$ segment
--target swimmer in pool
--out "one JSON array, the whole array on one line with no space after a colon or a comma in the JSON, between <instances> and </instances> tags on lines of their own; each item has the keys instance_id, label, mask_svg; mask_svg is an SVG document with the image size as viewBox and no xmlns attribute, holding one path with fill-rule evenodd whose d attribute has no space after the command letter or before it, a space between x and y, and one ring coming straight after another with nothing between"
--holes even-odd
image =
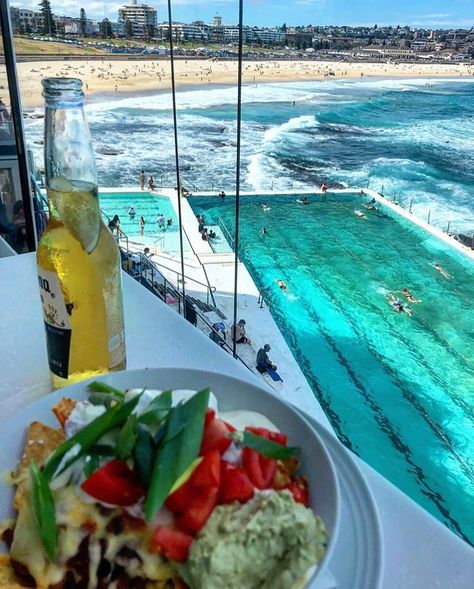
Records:
<instances>
[{"instance_id":1,"label":"swimmer in pool","mask_svg":"<svg viewBox=\"0 0 474 589\"><path fill-rule=\"evenodd\" d=\"M261 235L263 236L268 235L268 232L266 228L264 226L261 230Z\"/></svg>"},{"instance_id":2,"label":"swimmer in pool","mask_svg":"<svg viewBox=\"0 0 474 589\"><path fill-rule=\"evenodd\" d=\"M406 298L409 302L414 303L420 303L422 302L421 299L416 299L412 294L407 288L403 288L402 291L402 293Z\"/></svg>"},{"instance_id":3,"label":"swimmer in pool","mask_svg":"<svg viewBox=\"0 0 474 589\"><path fill-rule=\"evenodd\" d=\"M403 305L399 300L397 300L399 299L392 294L388 297L387 296L387 301L395 312L400 313L404 312L405 313L410 316L412 315L412 312L410 308Z\"/></svg>"},{"instance_id":4,"label":"swimmer in pool","mask_svg":"<svg viewBox=\"0 0 474 589\"><path fill-rule=\"evenodd\" d=\"M366 217L362 211L358 210L354 210L354 214L358 217L362 219L366 219Z\"/></svg>"},{"instance_id":5,"label":"swimmer in pool","mask_svg":"<svg viewBox=\"0 0 474 589\"><path fill-rule=\"evenodd\" d=\"M435 269L442 274L445 278L450 279L453 277L438 263L435 263L434 266Z\"/></svg>"},{"instance_id":6,"label":"swimmer in pool","mask_svg":"<svg viewBox=\"0 0 474 589\"><path fill-rule=\"evenodd\" d=\"M296 203L305 205L309 204L309 201L307 197L303 197L302 199L297 199Z\"/></svg>"},{"instance_id":7,"label":"swimmer in pool","mask_svg":"<svg viewBox=\"0 0 474 589\"><path fill-rule=\"evenodd\" d=\"M264 212L268 212L270 209L269 205L266 203L265 202L262 206Z\"/></svg>"},{"instance_id":8,"label":"swimmer in pool","mask_svg":"<svg viewBox=\"0 0 474 589\"><path fill-rule=\"evenodd\" d=\"M276 281L279 288L283 291L287 290L288 287L287 286L283 280L279 279Z\"/></svg>"}]
</instances>

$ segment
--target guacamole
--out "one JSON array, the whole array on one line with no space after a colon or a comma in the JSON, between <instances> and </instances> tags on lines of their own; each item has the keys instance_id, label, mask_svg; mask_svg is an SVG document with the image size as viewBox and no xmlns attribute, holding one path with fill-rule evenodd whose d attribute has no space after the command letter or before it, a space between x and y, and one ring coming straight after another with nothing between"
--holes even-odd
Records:
<instances>
[{"instance_id":1,"label":"guacamole","mask_svg":"<svg viewBox=\"0 0 474 589\"><path fill-rule=\"evenodd\" d=\"M192 545L187 562L179 566L179 573L192 589L265 589L290 589L301 582L310 567L318 562L324 554L327 541L327 534L323 523L311 510L296 502L288 491L270 491L256 494L254 498L243 505L236 503L218 506L214 511Z\"/></svg>"}]
</instances>

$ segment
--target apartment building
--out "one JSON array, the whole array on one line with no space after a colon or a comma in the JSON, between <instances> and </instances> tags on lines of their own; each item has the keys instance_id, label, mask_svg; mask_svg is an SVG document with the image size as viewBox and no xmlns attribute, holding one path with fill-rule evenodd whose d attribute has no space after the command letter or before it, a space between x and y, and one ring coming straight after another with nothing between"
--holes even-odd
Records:
<instances>
[{"instance_id":1,"label":"apartment building","mask_svg":"<svg viewBox=\"0 0 474 589\"><path fill-rule=\"evenodd\" d=\"M118 9L118 20L123 26L126 21L130 21L132 25L133 36L142 36L147 27L156 30L157 24L157 11L154 7L144 4L138 4L136 0L130 0L129 4Z\"/></svg>"}]
</instances>

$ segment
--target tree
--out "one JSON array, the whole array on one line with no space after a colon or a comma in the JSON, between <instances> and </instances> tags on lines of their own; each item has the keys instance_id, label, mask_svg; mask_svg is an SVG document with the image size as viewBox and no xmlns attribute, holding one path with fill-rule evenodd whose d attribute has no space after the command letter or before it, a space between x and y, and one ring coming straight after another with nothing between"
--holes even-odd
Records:
<instances>
[{"instance_id":1,"label":"tree","mask_svg":"<svg viewBox=\"0 0 474 589\"><path fill-rule=\"evenodd\" d=\"M124 24L124 34L126 38L127 39L131 39L133 36L133 27L132 22L128 19L127 19Z\"/></svg>"},{"instance_id":2,"label":"tree","mask_svg":"<svg viewBox=\"0 0 474 589\"><path fill-rule=\"evenodd\" d=\"M18 34L20 35L24 35L25 33L25 28L22 23L21 25L20 23L18 30Z\"/></svg>"},{"instance_id":3,"label":"tree","mask_svg":"<svg viewBox=\"0 0 474 589\"><path fill-rule=\"evenodd\" d=\"M145 35L147 40L150 41L152 40L155 35L155 27L152 25L148 25L146 26Z\"/></svg>"},{"instance_id":4,"label":"tree","mask_svg":"<svg viewBox=\"0 0 474 589\"><path fill-rule=\"evenodd\" d=\"M82 37L86 36L87 22L86 13L84 8L81 8L80 10L79 29L79 33Z\"/></svg>"},{"instance_id":5,"label":"tree","mask_svg":"<svg viewBox=\"0 0 474 589\"><path fill-rule=\"evenodd\" d=\"M42 27L41 32L45 35L52 36L56 35L56 24L54 20L51 8L50 0L41 0L40 5L39 3L42 22Z\"/></svg>"},{"instance_id":6,"label":"tree","mask_svg":"<svg viewBox=\"0 0 474 589\"><path fill-rule=\"evenodd\" d=\"M32 30L31 26L29 22L27 22L25 26L25 34L30 35L32 34Z\"/></svg>"},{"instance_id":7,"label":"tree","mask_svg":"<svg viewBox=\"0 0 474 589\"><path fill-rule=\"evenodd\" d=\"M101 22L100 26L101 34L102 38L106 39L111 38L113 37L113 33L111 24L109 20L110 19L104 18Z\"/></svg>"},{"instance_id":8,"label":"tree","mask_svg":"<svg viewBox=\"0 0 474 589\"><path fill-rule=\"evenodd\" d=\"M282 25L280 31L281 29L281 31L286 33L287 31L287 27L286 23L282 23L284 24Z\"/></svg>"}]
</instances>

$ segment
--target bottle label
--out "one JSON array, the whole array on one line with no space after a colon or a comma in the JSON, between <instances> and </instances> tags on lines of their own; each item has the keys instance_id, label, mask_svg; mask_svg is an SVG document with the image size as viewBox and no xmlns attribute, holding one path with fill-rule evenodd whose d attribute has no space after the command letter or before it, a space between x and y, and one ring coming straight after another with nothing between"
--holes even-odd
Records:
<instances>
[{"instance_id":1,"label":"bottle label","mask_svg":"<svg viewBox=\"0 0 474 589\"><path fill-rule=\"evenodd\" d=\"M38 268L38 278L46 331L47 346L49 365L51 372L60 377L67 379L68 377L70 345L71 339L71 330L70 315L72 311L72 306L66 305L57 274L53 272Z\"/></svg>"}]
</instances>

